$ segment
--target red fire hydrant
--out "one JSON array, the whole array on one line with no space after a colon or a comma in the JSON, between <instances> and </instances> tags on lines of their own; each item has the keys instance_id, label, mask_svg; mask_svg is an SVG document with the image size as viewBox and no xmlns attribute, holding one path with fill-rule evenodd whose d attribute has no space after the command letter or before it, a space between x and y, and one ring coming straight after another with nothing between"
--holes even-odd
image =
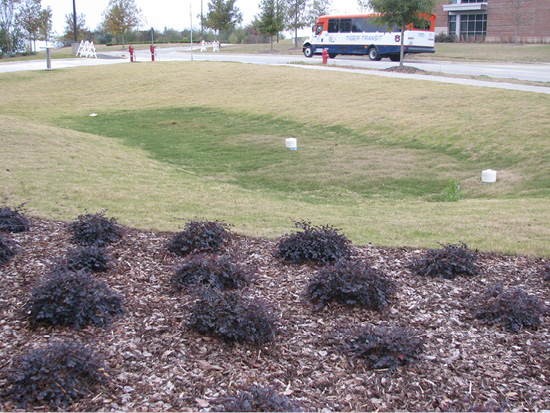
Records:
<instances>
[{"instance_id":1,"label":"red fire hydrant","mask_svg":"<svg viewBox=\"0 0 550 413\"><path fill-rule=\"evenodd\" d=\"M132 45L129 45L129 49L130 59L131 62L134 62L134 49Z\"/></svg>"},{"instance_id":2,"label":"red fire hydrant","mask_svg":"<svg viewBox=\"0 0 550 413\"><path fill-rule=\"evenodd\" d=\"M325 48L322 53L322 62L323 64L327 64L329 56L328 50Z\"/></svg>"},{"instance_id":3,"label":"red fire hydrant","mask_svg":"<svg viewBox=\"0 0 550 413\"><path fill-rule=\"evenodd\" d=\"M155 47L152 43L150 46L151 56L152 61L155 61Z\"/></svg>"}]
</instances>

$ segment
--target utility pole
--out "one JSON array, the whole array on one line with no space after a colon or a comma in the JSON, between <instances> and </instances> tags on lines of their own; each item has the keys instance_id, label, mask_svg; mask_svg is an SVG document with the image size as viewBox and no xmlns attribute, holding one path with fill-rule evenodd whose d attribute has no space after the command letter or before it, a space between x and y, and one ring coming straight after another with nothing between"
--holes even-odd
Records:
<instances>
[{"instance_id":1,"label":"utility pole","mask_svg":"<svg viewBox=\"0 0 550 413\"><path fill-rule=\"evenodd\" d=\"M73 0L73 21L74 41L75 43L78 42L77 27L77 20L75 0Z\"/></svg>"},{"instance_id":2,"label":"utility pole","mask_svg":"<svg viewBox=\"0 0 550 413\"><path fill-rule=\"evenodd\" d=\"M190 27L191 25L190 34L190 51L191 61L193 61L193 25L192 8L192 4L190 4Z\"/></svg>"},{"instance_id":3,"label":"utility pole","mask_svg":"<svg viewBox=\"0 0 550 413\"><path fill-rule=\"evenodd\" d=\"M203 18L203 0L201 0L201 42L204 41L204 35Z\"/></svg>"}]
</instances>

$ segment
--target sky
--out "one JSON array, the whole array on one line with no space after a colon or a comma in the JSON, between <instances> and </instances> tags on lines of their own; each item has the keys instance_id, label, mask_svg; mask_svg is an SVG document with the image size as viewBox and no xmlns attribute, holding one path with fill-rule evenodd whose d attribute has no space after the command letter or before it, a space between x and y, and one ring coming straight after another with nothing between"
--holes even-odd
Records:
<instances>
[{"instance_id":1,"label":"sky","mask_svg":"<svg viewBox=\"0 0 550 413\"><path fill-rule=\"evenodd\" d=\"M198 27L200 21L195 17L201 13L201 0L135 0L147 22L140 29L148 29L152 27L162 31L165 27L180 30L191 28L191 14L193 18L193 27ZM107 7L109 0L75 0L77 16L81 13L85 15L86 26L93 30L98 26L102 19L102 13ZM65 15L73 12L73 0L42 0L42 8L50 6L52 10L54 31L63 35L65 23ZM250 23L259 12L258 4L261 0L236 0L236 5L240 10L243 16L243 25ZM340 13L349 13L358 12L357 0L333 0L334 11ZM207 13L209 0L203 0L203 12Z\"/></svg>"}]
</instances>

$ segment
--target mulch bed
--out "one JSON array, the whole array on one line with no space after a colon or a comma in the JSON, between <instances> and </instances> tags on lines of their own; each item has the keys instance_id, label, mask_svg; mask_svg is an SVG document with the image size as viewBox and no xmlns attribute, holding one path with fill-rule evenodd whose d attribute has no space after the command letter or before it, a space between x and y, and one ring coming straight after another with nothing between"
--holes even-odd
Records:
<instances>
[{"instance_id":1,"label":"mulch bed","mask_svg":"<svg viewBox=\"0 0 550 413\"><path fill-rule=\"evenodd\" d=\"M227 345L215 338L202 336L186 328L195 296L184 292L176 293L171 290L169 281L175 266L184 260L167 251L166 244L173 234L149 232L126 228L123 239L108 248L114 264L111 270L97 276L125 297L126 314L114 320L109 328L87 327L77 332L69 328L42 326L32 330L22 311L33 284L47 273L54 260L74 247L67 223L33 219L30 232L5 235L15 241L22 250L8 264L0 268L2 287L0 291L0 389L7 387L6 371L12 366L14 358L54 339L78 339L104 355L109 381L94 394L70 406L70 410L89 411L103 410L170 411L195 410L212 411L221 409L218 399L233 396L251 384L273 386L308 411L396 411L493 411L502 410L535 411L550 407L550 338L547 316L539 330L523 330L516 334L507 332L500 326L487 326L472 317L469 301L495 283L504 282L505 286L519 286L550 304L550 282L545 280L544 259L481 253L482 275L448 280L425 278L413 275L408 267L409 261L423 250L384 248L371 245L354 247L354 258L367 261L384 272L396 282L399 292L391 307L382 313L336 305L318 309L308 303L302 294L310 276L318 270L315 266L286 264L274 257L275 242L236 236L226 249L256 268L257 279L245 292L263 299L271 305L279 318L279 332L274 342L257 347L244 344ZM393 371L369 371L360 360L350 358L334 345L331 336L337 329L364 324L405 326L420 330L426 343L420 362ZM0 410L9 411L17 407L8 399L0 397ZM29 405L28 410L48 410L47 406Z\"/></svg>"},{"instance_id":2,"label":"mulch bed","mask_svg":"<svg viewBox=\"0 0 550 413\"><path fill-rule=\"evenodd\" d=\"M405 66L394 66L384 69L384 71L401 73L414 74L424 74L429 73L426 71L412 66L408 66L404 65Z\"/></svg>"}]
</instances>

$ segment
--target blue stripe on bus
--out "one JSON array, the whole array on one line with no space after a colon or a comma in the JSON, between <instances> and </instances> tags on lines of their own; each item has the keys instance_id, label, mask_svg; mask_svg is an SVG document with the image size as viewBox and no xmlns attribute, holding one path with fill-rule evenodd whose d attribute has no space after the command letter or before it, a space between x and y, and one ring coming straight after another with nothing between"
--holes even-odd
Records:
<instances>
[{"instance_id":1,"label":"blue stripe on bus","mask_svg":"<svg viewBox=\"0 0 550 413\"><path fill-rule=\"evenodd\" d=\"M321 53L326 48L330 54L353 55L367 55L370 45L342 45L332 44L327 46L313 45L314 49L314 53ZM388 45L377 45L379 55L395 54L400 53L400 46ZM415 52L419 52L421 50L429 53L434 51L434 49L430 47L411 47ZM409 48L405 45L405 54Z\"/></svg>"}]
</instances>

